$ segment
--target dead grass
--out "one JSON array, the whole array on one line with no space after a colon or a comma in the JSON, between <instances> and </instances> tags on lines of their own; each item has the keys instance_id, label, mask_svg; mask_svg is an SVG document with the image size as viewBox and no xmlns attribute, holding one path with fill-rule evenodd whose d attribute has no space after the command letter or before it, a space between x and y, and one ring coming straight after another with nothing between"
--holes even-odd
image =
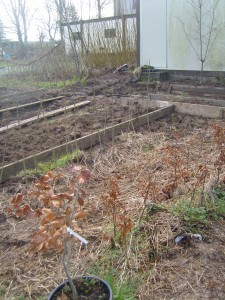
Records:
<instances>
[{"instance_id":1,"label":"dead grass","mask_svg":"<svg viewBox=\"0 0 225 300\"><path fill-rule=\"evenodd\" d=\"M162 147L169 144L174 144L175 135L179 135L177 142L188 151L190 168L194 168L198 164L205 162L211 171L206 181L215 175L213 165L217 152L213 140L211 124L218 123L224 126L224 121L215 121L201 118L182 116L175 114L142 128L137 132L132 132L120 135L111 143L95 147L86 153L83 163L91 168L93 176L87 190L86 208L89 212L87 220L81 223L82 235L90 242L86 248L74 242L73 257L71 263L71 271L73 275L90 273L90 266L98 266L102 274L109 264L118 272L119 282L124 282L128 278L136 279L136 299L225 299L224 236L224 222L212 224L208 224L208 229L204 243L194 243L191 248L185 249L174 244L174 237L183 230L179 218L168 213L167 207L187 193L192 181L180 185L171 199L162 203L163 209L153 215L145 215L141 226L136 226L129 238L127 256L122 246L118 251L118 255L113 256L110 247L110 242L104 239L103 233L110 230L109 219L104 215L100 195L105 192L105 183L111 176L120 175L121 200L125 202L127 215L131 216L134 223L138 221L142 208L143 200L138 189L140 181L150 178L163 185L168 179L169 171L163 162L163 156ZM29 221L1 217L0 222L1 237L0 242L0 299L46 299L48 293L65 278L61 263L61 256L54 253L31 256L28 250L29 235L35 226L35 220ZM16 192L26 189L30 182L22 178L1 185L1 213L5 214L5 209L8 205L10 197ZM70 169L64 169L65 174Z\"/></svg>"}]
</instances>

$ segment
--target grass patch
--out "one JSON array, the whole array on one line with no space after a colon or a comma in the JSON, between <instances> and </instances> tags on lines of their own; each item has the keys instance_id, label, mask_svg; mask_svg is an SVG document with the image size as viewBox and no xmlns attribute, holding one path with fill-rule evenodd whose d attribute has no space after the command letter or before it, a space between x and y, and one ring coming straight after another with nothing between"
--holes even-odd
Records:
<instances>
[{"instance_id":1,"label":"grass patch","mask_svg":"<svg viewBox=\"0 0 225 300\"><path fill-rule=\"evenodd\" d=\"M73 79L67 80L61 80L53 81L37 82L37 87L40 88L60 88L68 86L73 84L80 83L84 85L85 85L87 81L87 77L80 78L76 77L71 78Z\"/></svg>"},{"instance_id":2,"label":"grass patch","mask_svg":"<svg viewBox=\"0 0 225 300\"><path fill-rule=\"evenodd\" d=\"M113 300L135 300L135 290L137 290L137 284L134 278L130 278L126 276L121 282L120 272L116 270L116 265L118 261L122 254L120 248L115 248L107 251L98 261L93 263L87 271L87 273L100 277L108 283L112 289L113 295Z\"/></svg>"},{"instance_id":3,"label":"grass patch","mask_svg":"<svg viewBox=\"0 0 225 300\"><path fill-rule=\"evenodd\" d=\"M105 269L95 274L91 274L94 275L99 276L109 284L112 290L113 294L113 299L116 300L135 300L134 286L134 278L132 281L131 278L126 278L124 281L120 282L120 277L119 279L120 273L116 271L118 270L112 268L112 267L105 268Z\"/></svg>"},{"instance_id":4,"label":"grass patch","mask_svg":"<svg viewBox=\"0 0 225 300\"><path fill-rule=\"evenodd\" d=\"M62 168L66 166L68 164L72 162L79 162L83 156L84 154L82 150L77 149L77 150L73 152L62 156L58 159L57 160L53 160L46 162L41 162L37 163L37 165L35 169L32 169L24 170L18 173L17 176L22 176L41 175L46 174L48 171L53 170L58 168Z\"/></svg>"},{"instance_id":5,"label":"grass patch","mask_svg":"<svg viewBox=\"0 0 225 300\"><path fill-rule=\"evenodd\" d=\"M213 220L218 220L225 217L225 188L220 186L216 186L213 191L211 195L207 194L205 196L204 206L199 206L195 203L191 203L187 200L182 200L171 206L169 209L170 212L181 217L183 222L189 226L193 228L203 224L207 224L208 221Z\"/></svg>"}]
</instances>

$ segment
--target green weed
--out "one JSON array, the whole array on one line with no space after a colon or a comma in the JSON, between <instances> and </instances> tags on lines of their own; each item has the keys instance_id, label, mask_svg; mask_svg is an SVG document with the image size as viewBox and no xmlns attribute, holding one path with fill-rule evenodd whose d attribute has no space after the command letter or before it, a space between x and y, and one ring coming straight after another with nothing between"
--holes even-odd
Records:
<instances>
[{"instance_id":1,"label":"green weed","mask_svg":"<svg viewBox=\"0 0 225 300\"><path fill-rule=\"evenodd\" d=\"M182 200L174 205L169 209L169 211L176 215L177 215L181 216L184 221L192 224L199 223L206 223L207 221L207 212L205 207L199 207L192 205L190 206L188 201L186 201Z\"/></svg>"},{"instance_id":2,"label":"green weed","mask_svg":"<svg viewBox=\"0 0 225 300\"><path fill-rule=\"evenodd\" d=\"M116 277L116 271L112 272L108 272L104 277L104 281L105 279L110 286L111 286L113 294L113 299L116 300L135 300L135 297L132 282L133 281L129 280L129 279L121 283L119 283L119 278L118 274Z\"/></svg>"},{"instance_id":3,"label":"green weed","mask_svg":"<svg viewBox=\"0 0 225 300\"><path fill-rule=\"evenodd\" d=\"M56 160L52 160L48 162L42 163L41 162L37 163L36 169L30 169L24 170L18 173L18 174L16 175L21 176L42 175L47 173L48 171L64 167L68 164L75 160L79 162L79 161L83 156L83 152L78 149L77 150L69 154L64 155L60 157L60 158Z\"/></svg>"},{"instance_id":4,"label":"green weed","mask_svg":"<svg viewBox=\"0 0 225 300\"><path fill-rule=\"evenodd\" d=\"M98 261L93 263L87 271L89 274L98 276L102 278L111 286L113 293L113 299L116 300L134 300L135 298L134 292L135 286L134 282L130 278L126 278L121 283L120 278L120 274L116 269L115 265L118 260L121 256L121 249L117 248L114 248L104 253L104 254Z\"/></svg>"},{"instance_id":5,"label":"green weed","mask_svg":"<svg viewBox=\"0 0 225 300\"><path fill-rule=\"evenodd\" d=\"M213 192L214 200L207 194L205 196L206 201L205 202L205 206L198 206L194 202L191 206L189 201L182 200L171 206L169 210L172 213L181 216L184 222L189 224L191 226L199 224L206 224L210 220L217 220L225 217L225 189L219 186L214 188Z\"/></svg>"},{"instance_id":6,"label":"green weed","mask_svg":"<svg viewBox=\"0 0 225 300\"><path fill-rule=\"evenodd\" d=\"M42 82L38 82L37 85L38 88L60 88L74 84L78 83L85 84L86 84L87 80L87 78L85 77L82 78L74 77L72 79L66 80L48 81Z\"/></svg>"}]
</instances>

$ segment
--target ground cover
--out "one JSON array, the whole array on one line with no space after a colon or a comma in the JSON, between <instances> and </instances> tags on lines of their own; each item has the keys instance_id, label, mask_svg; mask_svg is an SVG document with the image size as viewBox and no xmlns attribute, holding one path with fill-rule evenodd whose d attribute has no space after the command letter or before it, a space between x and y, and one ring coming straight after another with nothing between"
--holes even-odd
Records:
<instances>
[{"instance_id":1,"label":"ground cover","mask_svg":"<svg viewBox=\"0 0 225 300\"><path fill-rule=\"evenodd\" d=\"M79 222L82 234L89 242L86 248L75 242L73 246L73 258L71 264L72 273L99 275L112 283L114 292L120 294L117 299L221 299L225 297L224 279L224 264L225 260L224 251L224 215L224 183L225 170L220 157L223 150L219 145L224 145L223 139L216 138L215 124L225 131L224 120L215 120L174 114L165 118L144 126L140 130L122 134L106 144L97 146L85 152L81 164L87 166L92 171L92 178L87 188L85 206L87 217L85 221ZM1 265L0 276L0 290L2 299L46 299L48 292L65 277L60 261L61 257L53 252L33 255L29 253L29 238L36 225L36 220L26 220L7 215L7 210L10 200L15 193L25 191L31 187L34 177L21 177L1 184L0 199L1 203L0 226L1 231L0 246ZM123 213L132 220L132 231L126 235L126 239L122 240L117 236L112 244L113 230L112 218L105 210L104 197L110 193L112 180L116 180L120 191L118 198L119 203L123 203ZM203 240L188 238L188 243L175 244L175 237L182 235L190 235L195 233L200 234ZM60 170L69 177L71 170L71 165ZM216 194L213 189L219 185L221 190ZM207 195L215 195L213 202ZM220 167L218 180L218 167Z\"/></svg>"}]
</instances>

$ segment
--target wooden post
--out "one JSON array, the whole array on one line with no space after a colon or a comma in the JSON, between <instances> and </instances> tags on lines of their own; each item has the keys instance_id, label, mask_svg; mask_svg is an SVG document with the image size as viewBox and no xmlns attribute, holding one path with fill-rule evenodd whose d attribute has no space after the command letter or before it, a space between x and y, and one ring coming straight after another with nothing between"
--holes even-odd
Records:
<instances>
[{"instance_id":1,"label":"wooden post","mask_svg":"<svg viewBox=\"0 0 225 300\"><path fill-rule=\"evenodd\" d=\"M126 52L126 19L125 15L122 15L122 49L124 55Z\"/></svg>"}]
</instances>

